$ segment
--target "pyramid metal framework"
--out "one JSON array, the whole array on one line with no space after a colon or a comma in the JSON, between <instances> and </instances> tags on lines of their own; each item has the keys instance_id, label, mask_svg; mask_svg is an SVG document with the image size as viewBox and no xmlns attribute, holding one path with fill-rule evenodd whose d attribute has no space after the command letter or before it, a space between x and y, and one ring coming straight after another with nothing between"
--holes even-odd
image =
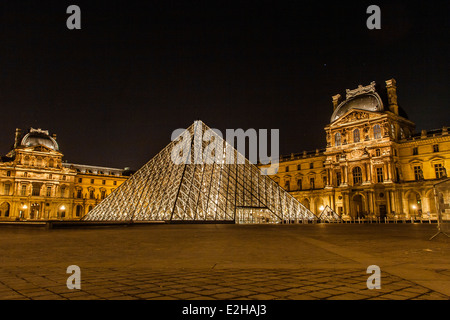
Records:
<instances>
[{"instance_id":1,"label":"pyramid metal framework","mask_svg":"<svg viewBox=\"0 0 450 320\"><path fill-rule=\"evenodd\" d=\"M278 223L311 220L318 218L269 177L263 174L259 168L248 160L219 135L214 134L214 141L219 148L223 148L223 161L217 161L216 152L206 153L201 163L196 163L193 149L195 137L202 136L210 128L200 121L196 121L140 169L114 191L82 219L89 221L191 221L200 222L225 221L239 223ZM183 140L191 145L179 165L171 157L174 146L179 147ZM203 151L209 143L201 140ZM233 162L224 160L232 155ZM182 137L194 137L190 140Z\"/></svg>"},{"instance_id":2,"label":"pyramid metal framework","mask_svg":"<svg viewBox=\"0 0 450 320\"><path fill-rule=\"evenodd\" d=\"M341 221L341 217L329 206L327 205L324 209L318 216L319 220L329 222L339 222Z\"/></svg>"}]
</instances>

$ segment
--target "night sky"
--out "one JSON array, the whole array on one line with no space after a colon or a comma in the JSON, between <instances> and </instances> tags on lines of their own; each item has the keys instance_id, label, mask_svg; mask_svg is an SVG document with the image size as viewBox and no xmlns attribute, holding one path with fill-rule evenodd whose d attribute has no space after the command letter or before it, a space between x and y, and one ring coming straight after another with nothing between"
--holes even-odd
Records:
<instances>
[{"instance_id":1,"label":"night sky","mask_svg":"<svg viewBox=\"0 0 450 320\"><path fill-rule=\"evenodd\" d=\"M195 119L200 119L210 126L224 131L228 128L280 129L280 153L287 154L326 147L323 127L329 123L332 111L331 96L376 81L384 90L384 81L393 77L397 80L399 103L419 130L450 126L449 107L449 22L450 6L448 1L357 1L215 1L47 1L1 0L0 5L0 127L1 131L0 152L5 155L13 144L15 128L41 128L57 134L61 150L69 162L113 167L138 169L168 143L173 129L188 127ZM68 30L66 26L66 8L72 4L80 5L82 30ZM380 5L382 30L368 30L366 8L372 4Z\"/></svg>"}]
</instances>

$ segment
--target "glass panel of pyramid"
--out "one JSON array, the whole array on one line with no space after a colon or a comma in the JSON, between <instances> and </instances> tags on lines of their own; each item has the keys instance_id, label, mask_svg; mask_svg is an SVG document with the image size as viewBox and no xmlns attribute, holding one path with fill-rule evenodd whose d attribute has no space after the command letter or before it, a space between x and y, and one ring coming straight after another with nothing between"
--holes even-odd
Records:
<instances>
[{"instance_id":1,"label":"glass panel of pyramid","mask_svg":"<svg viewBox=\"0 0 450 320\"><path fill-rule=\"evenodd\" d=\"M215 133L211 134L211 129L200 121L196 121L179 136L175 139L84 217L83 220L94 221L206 221L226 221L240 223L278 223L293 221L318 219L317 217L269 177L262 174L260 169L248 160L219 135ZM205 131L211 135L210 139L203 139ZM174 154L178 155L178 161L174 161ZM199 145L201 152L194 151ZM209 152L211 145L217 147Z\"/></svg>"}]
</instances>

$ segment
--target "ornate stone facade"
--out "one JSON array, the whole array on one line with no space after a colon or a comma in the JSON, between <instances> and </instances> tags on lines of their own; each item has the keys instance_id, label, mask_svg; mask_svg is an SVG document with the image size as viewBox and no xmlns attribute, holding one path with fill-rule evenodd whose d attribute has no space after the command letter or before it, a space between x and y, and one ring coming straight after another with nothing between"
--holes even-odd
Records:
<instances>
[{"instance_id":1,"label":"ornate stone facade","mask_svg":"<svg viewBox=\"0 0 450 320\"><path fill-rule=\"evenodd\" d=\"M65 220L80 219L104 198L128 178L127 171L123 169L109 168L72 164L63 161L63 156L56 141L56 135L50 136L47 130L35 129L31 128L23 137L20 129L16 129L14 146L11 151L0 160L0 220L42 220L61 219Z\"/></svg>"},{"instance_id":2,"label":"ornate stone facade","mask_svg":"<svg viewBox=\"0 0 450 320\"><path fill-rule=\"evenodd\" d=\"M326 135L326 148L319 150L282 157L278 171L271 177L316 214L320 214L327 205L343 217L386 217L408 218L412 216L432 216L436 211L433 190L433 185L446 177L446 170L450 165L450 137L446 128L415 133L415 124L407 118L406 113L397 105L396 80L386 80L386 92L383 96L378 93L374 81L367 87L360 86L356 89L347 91L346 100L341 102L341 95L332 96L333 112L330 123L325 127Z\"/></svg>"}]
</instances>

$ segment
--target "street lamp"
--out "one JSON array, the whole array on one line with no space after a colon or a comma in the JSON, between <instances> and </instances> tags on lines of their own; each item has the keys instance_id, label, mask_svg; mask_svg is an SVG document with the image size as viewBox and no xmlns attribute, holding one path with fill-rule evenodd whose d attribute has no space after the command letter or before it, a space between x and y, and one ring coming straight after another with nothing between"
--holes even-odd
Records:
<instances>
[{"instance_id":1,"label":"street lamp","mask_svg":"<svg viewBox=\"0 0 450 320\"><path fill-rule=\"evenodd\" d=\"M412 209L414 210L414 218L416 218L416 212L417 206L416 205L412 205Z\"/></svg>"},{"instance_id":2,"label":"street lamp","mask_svg":"<svg viewBox=\"0 0 450 320\"><path fill-rule=\"evenodd\" d=\"M322 204L319 208L320 211L322 212L324 210L324 206Z\"/></svg>"}]
</instances>

